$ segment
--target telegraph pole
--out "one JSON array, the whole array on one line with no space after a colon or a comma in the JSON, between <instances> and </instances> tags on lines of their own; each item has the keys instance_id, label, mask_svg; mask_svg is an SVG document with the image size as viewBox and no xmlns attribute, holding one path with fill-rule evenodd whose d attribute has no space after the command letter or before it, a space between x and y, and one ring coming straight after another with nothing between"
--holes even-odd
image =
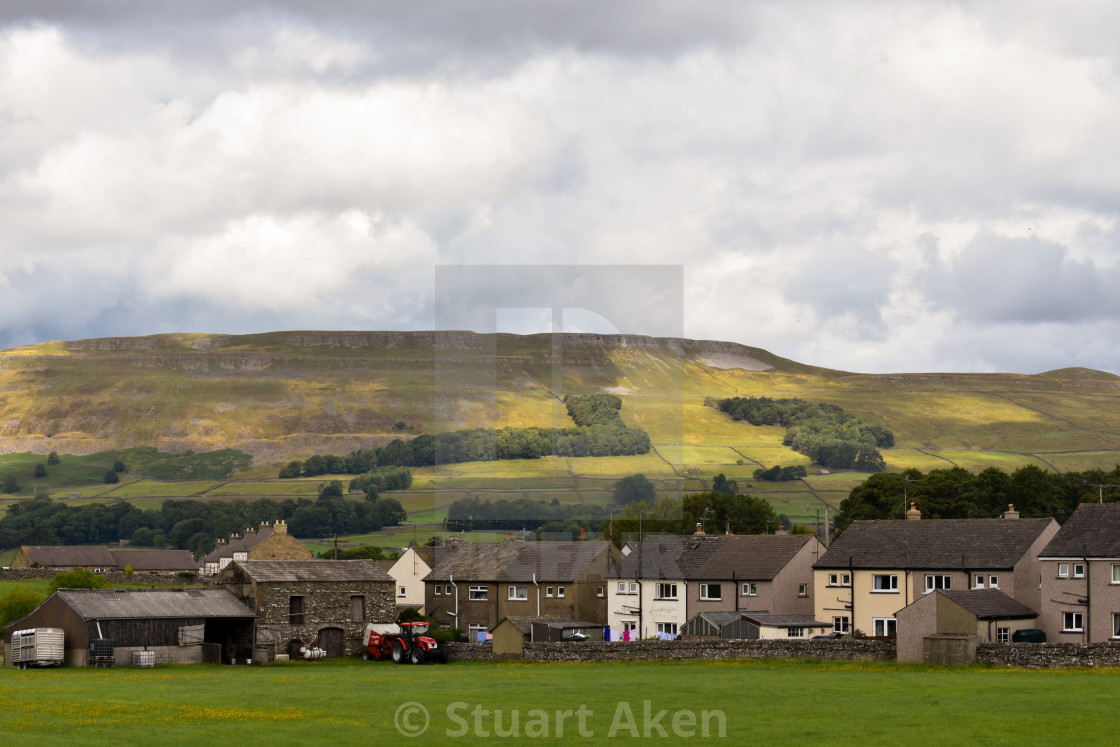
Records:
<instances>
[{"instance_id":1,"label":"telegraph pole","mask_svg":"<svg viewBox=\"0 0 1120 747\"><path fill-rule=\"evenodd\" d=\"M1120 488L1120 485L1112 484L1091 484L1086 481L1085 484L1088 487L1093 487L1098 488L1099 492L1099 502L1103 504L1103 488L1107 487L1112 488Z\"/></svg>"}]
</instances>

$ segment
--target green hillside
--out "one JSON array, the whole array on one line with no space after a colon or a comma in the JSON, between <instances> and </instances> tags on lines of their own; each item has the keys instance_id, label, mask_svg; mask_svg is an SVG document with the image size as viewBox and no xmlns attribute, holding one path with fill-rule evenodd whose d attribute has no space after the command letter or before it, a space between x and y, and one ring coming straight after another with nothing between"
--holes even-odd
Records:
<instances>
[{"instance_id":1,"label":"green hillside","mask_svg":"<svg viewBox=\"0 0 1120 747\"><path fill-rule=\"evenodd\" d=\"M782 446L784 428L751 426L704 405L705 398L762 395L829 403L894 432L896 447L881 450L888 470L958 466L975 471L993 465L1010 471L1029 463L1057 471L1113 467L1120 462L1120 376L1075 367L1041 374L855 374L801 365L762 350L730 343L630 336L564 335L556 346L551 335L481 335L465 332L282 332L240 336L184 334L49 343L0 351L0 466L18 472L27 493L36 481L31 471L51 451L88 458L66 460L41 481L57 498L80 492L83 500L129 500L147 507L172 494L213 500L315 494L320 480L277 481L277 469L288 460L384 445L393 439L451 430L513 426L572 427L561 398L567 393L614 393L622 399L622 422L649 432L654 449L647 455L469 463L416 468L413 488L397 495L413 517L437 523L451 501L466 497L607 503L615 479L641 471L666 493L703 489L720 472L793 518L813 518L824 503L834 506L867 475L845 472L822 474L802 455ZM140 446L174 454L232 449L251 455L253 460L208 459L194 473L155 458L132 469L117 486L99 482L115 455ZM753 483L755 468L804 464L810 474L803 480L785 483Z\"/></svg>"}]
</instances>

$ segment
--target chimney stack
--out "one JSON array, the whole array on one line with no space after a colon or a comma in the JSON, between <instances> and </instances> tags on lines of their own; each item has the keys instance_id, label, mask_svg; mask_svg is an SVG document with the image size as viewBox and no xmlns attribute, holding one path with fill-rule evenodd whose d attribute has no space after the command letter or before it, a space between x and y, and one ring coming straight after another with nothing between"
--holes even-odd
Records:
<instances>
[{"instance_id":1,"label":"chimney stack","mask_svg":"<svg viewBox=\"0 0 1120 747\"><path fill-rule=\"evenodd\" d=\"M287 523L283 520L278 520L275 522L274 529L275 533L280 534L287 534Z\"/></svg>"},{"instance_id":2,"label":"chimney stack","mask_svg":"<svg viewBox=\"0 0 1120 747\"><path fill-rule=\"evenodd\" d=\"M1016 520L1020 518L1019 512L1015 510L1014 504L1009 504L1008 509L1003 515L1003 519Z\"/></svg>"},{"instance_id":3,"label":"chimney stack","mask_svg":"<svg viewBox=\"0 0 1120 747\"><path fill-rule=\"evenodd\" d=\"M695 535L700 536L705 535L705 532L703 531L703 527L701 522L696 522L696 528Z\"/></svg>"},{"instance_id":4,"label":"chimney stack","mask_svg":"<svg viewBox=\"0 0 1120 747\"><path fill-rule=\"evenodd\" d=\"M777 535L785 535L788 533L783 525L780 525L775 533Z\"/></svg>"},{"instance_id":5,"label":"chimney stack","mask_svg":"<svg viewBox=\"0 0 1120 747\"><path fill-rule=\"evenodd\" d=\"M914 502L911 501L910 508L906 513L906 520L920 520L921 516L920 510L916 509L916 506Z\"/></svg>"}]
</instances>

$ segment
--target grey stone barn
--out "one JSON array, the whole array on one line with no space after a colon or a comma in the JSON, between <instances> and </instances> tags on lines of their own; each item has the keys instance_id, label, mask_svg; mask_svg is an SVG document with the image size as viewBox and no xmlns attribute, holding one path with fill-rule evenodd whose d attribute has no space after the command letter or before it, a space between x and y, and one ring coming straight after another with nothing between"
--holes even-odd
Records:
<instances>
[{"instance_id":1,"label":"grey stone barn","mask_svg":"<svg viewBox=\"0 0 1120 747\"><path fill-rule=\"evenodd\" d=\"M152 651L157 663L231 662L237 657L242 663L251 656L254 613L224 589L59 589L28 615L4 628L5 665L8 661L12 631L36 627L62 628L65 638L65 663L69 666L87 666L91 639L113 640L115 665L132 664L132 651Z\"/></svg>"},{"instance_id":2,"label":"grey stone barn","mask_svg":"<svg viewBox=\"0 0 1120 747\"><path fill-rule=\"evenodd\" d=\"M367 622L395 622L394 583L392 577L372 560L331 561L327 560L289 561L275 560L246 560L232 562L214 577L214 584L230 591L249 608L258 613L253 658L257 660L272 660L278 654L298 655L300 645L312 644L323 648L329 656L347 656L360 654L364 649L363 633Z\"/></svg>"}]
</instances>

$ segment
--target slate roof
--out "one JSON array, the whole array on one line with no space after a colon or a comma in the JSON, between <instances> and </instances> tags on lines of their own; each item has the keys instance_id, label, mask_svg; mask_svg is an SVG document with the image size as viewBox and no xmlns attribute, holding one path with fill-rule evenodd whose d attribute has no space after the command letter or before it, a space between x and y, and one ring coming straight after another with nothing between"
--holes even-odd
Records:
<instances>
[{"instance_id":1,"label":"slate roof","mask_svg":"<svg viewBox=\"0 0 1120 747\"><path fill-rule=\"evenodd\" d=\"M47 568L87 566L122 569L130 565L135 571L159 571L196 570L198 565L188 550L115 549L104 546L36 546L24 548L28 561Z\"/></svg>"},{"instance_id":2,"label":"slate roof","mask_svg":"<svg viewBox=\"0 0 1120 747\"><path fill-rule=\"evenodd\" d=\"M254 618L255 614L228 591L224 589L197 589L175 590L153 589L60 589L55 593L85 620L133 619L144 618Z\"/></svg>"},{"instance_id":3,"label":"slate roof","mask_svg":"<svg viewBox=\"0 0 1120 747\"><path fill-rule=\"evenodd\" d=\"M331 582L372 581L393 583L393 579L372 560L306 560L294 561L272 560L233 561L222 573L235 566L239 567L256 582L289 582L300 581Z\"/></svg>"},{"instance_id":4,"label":"slate roof","mask_svg":"<svg viewBox=\"0 0 1120 747\"><path fill-rule=\"evenodd\" d=\"M1038 613L997 589L977 589L973 590L946 590L935 592L941 594L976 614L979 619L1026 619L1038 617Z\"/></svg>"},{"instance_id":5,"label":"slate roof","mask_svg":"<svg viewBox=\"0 0 1120 747\"><path fill-rule=\"evenodd\" d=\"M275 533L274 529L270 526L261 526L258 530L243 537L223 545L219 545L202 559L201 563L217 563L222 558L232 558L235 552L247 552Z\"/></svg>"},{"instance_id":6,"label":"slate roof","mask_svg":"<svg viewBox=\"0 0 1120 747\"><path fill-rule=\"evenodd\" d=\"M761 626L781 628L796 628L800 627L831 628L833 624L819 621L810 616L790 613L769 613L765 614L749 613L740 613L743 618Z\"/></svg>"},{"instance_id":7,"label":"slate roof","mask_svg":"<svg viewBox=\"0 0 1120 747\"><path fill-rule=\"evenodd\" d=\"M611 543L600 541L570 542L545 541L539 542L508 541L500 543L457 543L441 549L435 556L436 565L423 581L450 581L453 576L457 582L532 582L534 577L538 583L555 582L572 582L582 578L587 574L589 567L605 553L610 557Z\"/></svg>"},{"instance_id":8,"label":"slate roof","mask_svg":"<svg viewBox=\"0 0 1120 747\"><path fill-rule=\"evenodd\" d=\"M1108 558L1120 558L1120 503L1085 503L1078 507L1040 554L1041 558L1080 558L1085 557Z\"/></svg>"},{"instance_id":9,"label":"slate roof","mask_svg":"<svg viewBox=\"0 0 1120 747\"><path fill-rule=\"evenodd\" d=\"M813 535L655 535L646 538L624 557L618 569L610 574L613 578L673 579L698 580L731 579L733 572L735 580L771 580L809 543L816 541Z\"/></svg>"},{"instance_id":10,"label":"slate roof","mask_svg":"<svg viewBox=\"0 0 1120 747\"><path fill-rule=\"evenodd\" d=\"M962 569L977 570L1013 568L1043 532L1054 523L1052 519L954 519L950 520L890 520L854 521L833 543L813 568L842 570L851 568L877 570L901 569L905 570Z\"/></svg>"}]
</instances>

